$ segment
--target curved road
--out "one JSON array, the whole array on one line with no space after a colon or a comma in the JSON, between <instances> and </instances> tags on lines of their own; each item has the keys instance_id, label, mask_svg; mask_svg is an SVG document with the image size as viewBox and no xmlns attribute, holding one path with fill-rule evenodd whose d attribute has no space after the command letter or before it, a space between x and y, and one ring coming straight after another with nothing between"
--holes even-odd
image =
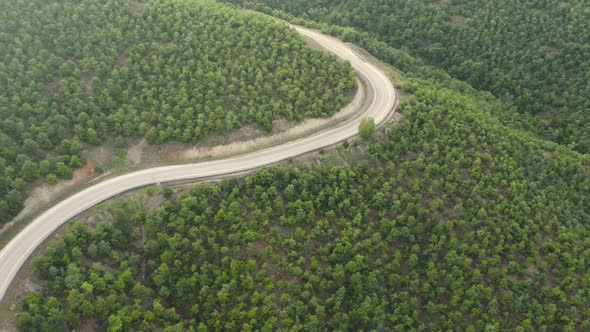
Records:
<instances>
[{"instance_id":1,"label":"curved road","mask_svg":"<svg viewBox=\"0 0 590 332\"><path fill-rule=\"evenodd\" d=\"M152 168L127 174L104 181L88 188L60 202L35 219L0 251L0 301L20 268L38 246L60 226L70 219L93 206L111 197L138 187L165 182L225 175L250 170L271 164L327 146L340 142L357 134L360 121L367 116L373 117L376 123L381 123L395 107L396 92L389 78L380 70L360 57L347 45L336 39L308 29L293 26L299 33L312 39L329 51L350 62L353 67L368 83L370 103L367 109L352 120L332 129L301 139L240 156L214 161L183 165Z\"/></svg>"}]
</instances>

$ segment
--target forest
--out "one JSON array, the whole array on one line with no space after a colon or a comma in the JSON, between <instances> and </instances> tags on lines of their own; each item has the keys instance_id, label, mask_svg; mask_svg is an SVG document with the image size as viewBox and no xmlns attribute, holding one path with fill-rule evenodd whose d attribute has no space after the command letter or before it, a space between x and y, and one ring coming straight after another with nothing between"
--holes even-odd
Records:
<instances>
[{"instance_id":1,"label":"forest","mask_svg":"<svg viewBox=\"0 0 590 332\"><path fill-rule=\"evenodd\" d=\"M481 331L584 331L590 329L590 224L590 157L541 139L521 129L511 128L492 116L500 101L486 93L449 88L453 80L442 83L409 77L402 87L415 97L399 106L405 120L362 142L341 147L344 153L361 154L364 161L351 166L277 167L261 170L248 177L198 185L187 191L163 190L164 203L153 210L143 209L144 203L132 200L109 207L109 218L88 224L74 222L32 263L36 275L47 282L45 289L28 294L18 317L19 330L71 330L83 325L110 331L138 330L193 331L355 330L418 331L448 330Z\"/></svg>"},{"instance_id":2,"label":"forest","mask_svg":"<svg viewBox=\"0 0 590 332\"><path fill-rule=\"evenodd\" d=\"M590 7L586 0L500 0L496 1L484 0L465 1L461 0L304 0L286 1L264 0L223 0L283 17L280 11L288 13L289 19L301 18L355 29L357 33L365 33L390 46L407 51L428 63L438 66L457 78L465 81L477 88L492 92L506 103L514 104L521 114L536 114L544 124L544 137L583 153L590 153Z\"/></svg>"},{"instance_id":3,"label":"forest","mask_svg":"<svg viewBox=\"0 0 590 332\"><path fill-rule=\"evenodd\" d=\"M150 208L144 200L122 199L98 207L104 211L87 222L83 217L71 223L30 263L43 288L28 293L18 307L17 328L23 331L64 331L86 329L102 331L332 331L589 331L590 325L590 167L588 115L588 10L581 0L510 1L332 0L225 0L320 29L354 43L401 71L396 86L406 97L397 110L404 116L400 123L376 128L369 118L361 127L363 137L334 148L344 161L339 166L331 166L324 151L307 167L278 166L261 169L250 175L186 188L148 188L145 195L162 203ZM245 23L257 22L280 49L285 38L315 66L286 71L282 75L317 76L320 69L332 90L323 90L306 101L312 104L330 92L341 96L355 84L350 69L324 54L309 50L290 30L274 24L272 19L209 3L197 6L200 19L189 31L204 31L230 19L226 30L244 26L244 39L258 31L231 21L235 16ZM188 0L147 3L139 16L137 3L130 7L108 0L126 13L123 22L158 22L164 17L175 17L165 25L183 30L175 16ZM129 106L120 112L136 111L133 117L121 118L121 124L140 124L131 136L149 134L139 129L143 121L157 132L148 136L154 143L172 139L177 132L159 119L138 121L151 110ZM144 105L149 97L125 100L122 86L109 98L133 105ZM68 146L78 149L90 143L71 130ZM133 75L166 75L147 62ZM162 36L156 25L137 32ZM210 46L216 43L201 35L194 37ZM158 86L149 91L178 93ZM166 43L184 45L174 35ZM33 6L19 0L9 6ZM292 103L294 99L281 99L270 103ZM184 55L170 51L174 61ZM55 101L57 111L66 94ZM222 98L246 98L240 93ZM117 25L108 14L104 21ZM75 4L87 7L90 0ZM260 124L253 119L242 122Z\"/></svg>"},{"instance_id":4,"label":"forest","mask_svg":"<svg viewBox=\"0 0 590 332\"><path fill-rule=\"evenodd\" d=\"M146 137L151 145L170 141L195 142L212 133L224 133L248 124L270 131L274 119L297 121L311 117L328 117L347 103L357 81L350 64L338 62L334 56L308 47L297 33L268 17L241 11L208 0L186 0L137 2L120 0L78 1L17 0L0 2L0 146L0 225L21 211L29 183L44 181L50 184L72 177L73 171L85 164L84 151L87 146L99 145L109 139Z\"/></svg>"}]
</instances>

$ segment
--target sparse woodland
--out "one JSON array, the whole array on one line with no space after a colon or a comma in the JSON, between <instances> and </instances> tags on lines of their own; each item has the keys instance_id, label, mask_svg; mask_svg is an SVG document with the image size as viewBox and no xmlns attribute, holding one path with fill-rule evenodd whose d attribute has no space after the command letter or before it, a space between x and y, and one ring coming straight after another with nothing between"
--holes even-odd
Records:
<instances>
[{"instance_id":1,"label":"sparse woodland","mask_svg":"<svg viewBox=\"0 0 590 332\"><path fill-rule=\"evenodd\" d=\"M0 146L0 224L8 220L21 209L28 183L41 178L52 184L58 180L71 178L74 170L84 164L84 148L88 145L99 145L109 138L146 137L151 144L173 141L196 142L210 133L224 133L248 124L256 125L267 131L271 130L273 120L281 118L296 121L311 117L328 117L347 103L357 80L348 62L339 64L332 55L309 48L297 33L267 17L235 10L211 1L188 0L136 2L118 0L98 1L32 1L0 1Z\"/></svg>"}]
</instances>

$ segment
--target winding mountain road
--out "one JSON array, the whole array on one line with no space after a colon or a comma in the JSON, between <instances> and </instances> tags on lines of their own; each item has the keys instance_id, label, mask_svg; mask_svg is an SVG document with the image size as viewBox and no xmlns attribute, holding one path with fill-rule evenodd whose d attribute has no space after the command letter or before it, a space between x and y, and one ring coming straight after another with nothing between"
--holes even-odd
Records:
<instances>
[{"instance_id":1,"label":"winding mountain road","mask_svg":"<svg viewBox=\"0 0 590 332\"><path fill-rule=\"evenodd\" d=\"M235 157L213 161L182 165L151 168L115 177L92 186L62 201L46 211L34 220L0 251L0 302L18 271L38 246L60 226L82 212L109 198L130 190L148 185L183 180L235 174L268 165L340 142L357 134L359 124L362 118L369 116L374 118L376 123L382 123L393 110L396 99L396 92L389 78L382 71L359 56L346 44L336 39L305 28L292 26L301 34L312 39L323 47L341 58L349 61L358 74L368 83L368 107L350 120L337 127L294 141Z\"/></svg>"}]
</instances>

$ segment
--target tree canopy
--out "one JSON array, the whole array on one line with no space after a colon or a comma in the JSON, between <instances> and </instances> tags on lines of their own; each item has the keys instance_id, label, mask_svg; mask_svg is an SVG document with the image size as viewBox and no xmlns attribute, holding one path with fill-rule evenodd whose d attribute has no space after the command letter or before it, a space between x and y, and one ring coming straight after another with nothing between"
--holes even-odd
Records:
<instances>
[{"instance_id":1,"label":"tree canopy","mask_svg":"<svg viewBox=\"0 0 590 332\"><path fill-rule=\"evenodd\" d=\"M371 117L367 117L363 119L362 119L360 124L359 125L359 135L360 135L362 139L367 140L371 138L375 130L375 122L373 118Z\"/></svg>"},{"instance_id":2,"label":"tree canopy","mask_svg":"<svg viewBox=\"0 0 590 332\"><path fill-rule=\"evenodd\" d=\"M319 155L320 165L299 168L275 167L262 169L249 176L174 191L169 188L162 189L161 204L149 210L141 199L114 204L90 223L74 222L32 262L34 273L46 283L40 291L30 292L19 308L18 329L25 331L58 331L90 326L99 330L177 331L240 330L282 331L349 330L422 331L445 330L478 331L590 331L590 174L590 156L570 149L583 151L582 145L568 147L542 139L545 129L528 112L537 107L521 97L524 88L554 91L539 80L540 75L555 75L551 72L538 72L538 59L525 63L523 59L540 51L524 41L519 49L510 44L551 26L557 11L567 18L588 15L581 1L502 1L498 2L430 1L276 1L258 0L247 2L263 10L262 3L305 17L356 27L352 29L319 23L321 28L355 42L404 71L398 87L410 97L397 108L404 120L374 133L375 139L352 143L337 159L357 161L329 167L326 153ZM509 31L510 14L526 22L527 14L551 17L545 26L490 37L488 31ZM555 68L565 59L586 66L578 57L551 51L557 58L540 58ZM454 38L468 31L482 37L482 43L470 45ZM473 62L467 70L440 56L472 54L461 63ZM435 63L470 82L462 82L424 63ZM403 41L422 61L390 46ZM567 118L578 111L580 97L573 105L560 106ZM583 81L564 82L564 91L578 91ZM519 86L494 90L506 84L497 78L513 79ZM551 95L540 103L571 103ZM468 19L488 12L486 24ZM575 38L558 31L564 46ZM504 60L514 64L515 74L503 67ZM499 37L511 47L495 49ZM523 71L530 71L526 80L519 78ZM568 137L583 137L583 129ZM470 85L493 91L496 95L476 89Z\"/></svg>"},{"instance_id":3,"label":"tree canopy","mask_svg":"<svg viewBox=\"0 0 590 332\"><path fill-rule=\"evenodd\" d=\"M347 167L318 166L304 169L270 168L244 178L199 186L181 194L166 193L167 200L153 211L146 211L139 200L110 208L113 222L105 220L89 225L75 223L50 245L46 253L33 261L36 273L47 281L47 289L29 294L19 317L19 328L26 331L72 329L89 322L99 329L118 330L345 330L430 331L434 330L499 331L557 330L578 331L590 329L590 283L587 263L590 258L590 161L587 157L504 125L490 115L495 99L484 102L476 95L449 89L447 85L412 79L403 87L417 98L399 106L406 118L384 136L362 148L349 148L350 154L364 151L363 162Z\"/></svg>"},{"instance_id":4,"label":"tree canopy","mask_svg":"<svg viewBox=\"0 0 590 332\"><path fill-rule=\"evenodd\" d=\"M344 37L355 43L360 43L359 35L370 36L390 46L404 50L444 69L457 78L464 80L479 89L490 91L507 103L515 105L522 114L536 114L545 125L545 137L582 153L590 153L590 53L590 9L586 0L561 1L557 0L474 0L470 1L398 0L383 1L367 0L309 0L287 1L263 0L223 0L278 15L283 11L293 16L353 28ZM400 62L406 56L395 54Z\"/></svg>"},{"instance_id":5,"label":"tree canopy","mask_svg":"<svg viewBox=\"0 0 590 332\"><path fill-rule=\"evenodd\" d=\"M169 141L196 142L211 133L223 133L248 124L256 125L268 131L272 128L272 121L278 119L297 121L310 117L328 117L347 103L357 81L349 63L338 63L333 55L307 47L305 41L295 31L265 16L237 10L207 0L185 0L137 2L120 0L90 1L31 1L0 1L0 145L0 224L8 220L20 210L26 194L26 184L38 178L46 178L49 183L72 177L73 170L84 164L84 146L100 144L110 137L147 137L149 143L156 144Z\"/></svg>"}]
</instances>

